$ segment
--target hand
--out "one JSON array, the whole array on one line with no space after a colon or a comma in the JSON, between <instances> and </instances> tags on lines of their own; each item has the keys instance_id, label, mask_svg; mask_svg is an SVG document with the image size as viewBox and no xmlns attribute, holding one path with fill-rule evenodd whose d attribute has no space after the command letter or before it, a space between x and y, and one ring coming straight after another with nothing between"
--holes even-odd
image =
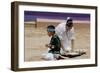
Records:
<instances>
[{"instance_id":1,"label":"hand","mask_svg":"<svg viewBox=\"0 0 100 73\"><path fill-rule=\"evenodd\" d=\"M48 44L44 45L47 47L50 47L50 45Z\"/></svg>"}]
</instances>

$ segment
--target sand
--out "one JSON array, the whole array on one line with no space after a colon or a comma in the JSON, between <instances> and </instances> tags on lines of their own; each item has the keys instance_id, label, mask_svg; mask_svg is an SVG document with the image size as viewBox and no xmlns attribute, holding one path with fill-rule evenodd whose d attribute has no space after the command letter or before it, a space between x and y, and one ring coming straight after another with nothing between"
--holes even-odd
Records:
<instances>
[{"instance_id":1,"label":"sand","mask_svg":"<svg viewBox=\"0 0 100 73\"><path fill-rule=\"evenodd\" d=\"M47 47L46 49L45 44L49 43L50 38L49 38L47 34L46 29L47 24L45 25L44 26L42 22L41 25L39 22L37 28L33 26L35 25L29 24L25 24L25 46L24 44L25 48L25 61L43 61L42 56L42 54L46 52L47 51ZM88 24L84 23L86 24L80 23L76 23L78 24L74 24L75 30L75 45L74 49L76 50L77 49L84 49L86 52L87 53L83 55L78 57L72 58L67 58L70 59L85 59L90 58L90 24L86 23ZM57 26L57 23L56 24Z\"/></svg>"}]
</instances>

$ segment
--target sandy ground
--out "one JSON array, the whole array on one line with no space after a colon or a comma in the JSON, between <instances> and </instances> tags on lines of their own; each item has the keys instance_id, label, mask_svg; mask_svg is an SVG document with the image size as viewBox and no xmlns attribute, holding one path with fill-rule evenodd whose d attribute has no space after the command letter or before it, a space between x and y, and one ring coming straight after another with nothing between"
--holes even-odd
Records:
<instances>
[{"instance_id":1,"label":"sandy ground","mask_svg":"<svg viewBox=\"0 0 100 73\"><path fill-rule=\"evenodd\" d=\"M46 27L38 27L36 28L32 25L27 24L26 26L25 24L25 56L24 60L27 61L38 61L43 60L42 58L42 54L46 52L47 51L47 47L46 49L45 44L49 43L50 38L48 36L46 31ZM72 58L67 58L70 59L85 59L90 57L90 25L88 24L74 24L75 30L75 39L76 37L75 42L75 48L73 49L84 49L86 52L87 53L83 55L78 57Z\"/></svg>"}]
</instances>

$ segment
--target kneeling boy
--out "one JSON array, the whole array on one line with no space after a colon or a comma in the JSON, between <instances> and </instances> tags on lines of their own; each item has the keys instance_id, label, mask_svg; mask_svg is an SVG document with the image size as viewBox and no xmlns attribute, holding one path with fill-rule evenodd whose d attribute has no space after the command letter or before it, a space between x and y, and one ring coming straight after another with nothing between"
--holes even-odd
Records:
<instances>
[{"instance_id":1,"label":"kneeling boy","mask_svg":"<svg viewBox=\"0 0 100 73\"><path fill-rule=\"evenodd\" d=\"M48 46L48 53L44 55L44 59L47 60L55 60L64 59L60 56L60 52L61 44L59 37L55 34L55 27L53 25L49 25L47 28L48 36L51 37L50 43L45 45L47 48Z\"/></svg>"}]
</instances>

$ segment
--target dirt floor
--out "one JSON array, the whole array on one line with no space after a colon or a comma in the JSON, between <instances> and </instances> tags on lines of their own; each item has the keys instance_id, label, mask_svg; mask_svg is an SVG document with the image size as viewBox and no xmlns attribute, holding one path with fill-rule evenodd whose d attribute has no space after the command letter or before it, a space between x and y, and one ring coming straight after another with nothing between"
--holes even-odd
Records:
<instances>
[{"instance_id":1,"label":"dirt floor","mask_svg":"<svg viewBox=\"0 0 100 73\"><path fill-rule=\"evenodd\" d=\"M47 51L47 47L46 49L45 44L49 43L50 38L48 36L46 31L46 27L42 26L44 27L39 27L35 28L31 23L31 25L29 24L25 24L25 34L24 32L25 36L25 46L24 44L25 48L25 56L24 60L27 61L39 61L43 60L41 55ZM90 25L88 24L74 24L75 30L75 48L73 49L84 49L86 52L87 53L83 55L78 57L72 58L67 58L70 59L82 59L86 58L85 59L90 57Z\"/></svg>"}]
</instances>

